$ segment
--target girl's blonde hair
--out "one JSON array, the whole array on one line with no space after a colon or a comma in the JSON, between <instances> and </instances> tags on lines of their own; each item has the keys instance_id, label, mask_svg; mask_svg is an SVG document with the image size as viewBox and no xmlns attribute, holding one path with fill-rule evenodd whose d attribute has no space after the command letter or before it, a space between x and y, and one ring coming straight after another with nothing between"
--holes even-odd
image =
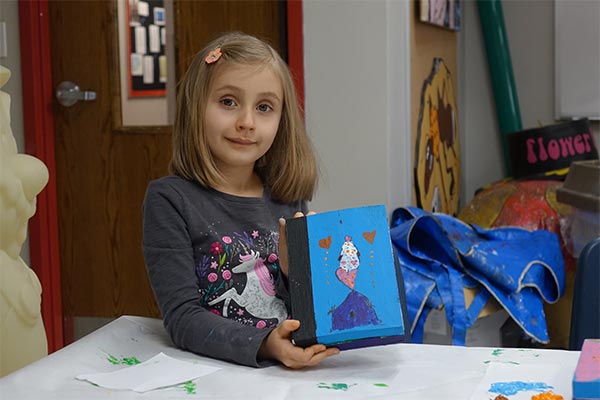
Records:
<instances>
[{"instance_id":1,"label":"girl's blonde hair","mask_svg":"<svg viewBox=\"0 0 600 400\"><path fill-rule=\"evenodd\" d=\"M237 32L224 34L211 42L204 49L197 53L179 85L177 97L177 108L173 132L173 154L170 165L170 172L190 180L196 181L204 186L215 187L224 179L217 167L209 148L204 130L203 119L212 83L217 69L224 64L261 65L270 66L281 82L283 91L283 104L281 118L276 136L271 147L255 164L255 170L267 186L273 198L283 202L312 199L316 187L317 177L317 169L315 156L307 134L291 74L286 63L270 45L255 37ZM219 47L221 54L220 60L209 64L205 60L209 53Z\"/></svg>"}]
</instances>

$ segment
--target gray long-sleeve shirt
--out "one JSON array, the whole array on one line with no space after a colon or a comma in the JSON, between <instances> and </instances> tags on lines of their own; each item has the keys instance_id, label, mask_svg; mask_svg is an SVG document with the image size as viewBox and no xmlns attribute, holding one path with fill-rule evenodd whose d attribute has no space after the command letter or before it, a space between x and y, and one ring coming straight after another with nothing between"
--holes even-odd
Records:
<instances>
[{"instance_id":1,"label":"gray long-sleeve shirt","mask_svg":"<svg viewBox=\"0 0 600 400\"><path fill-rule=\"evenodd\" d=\"M277 324L287 317L288 313L282 300L287 294L278 263L278 218L291 218L296 211L306 212L306 203L284 204L273 201L266 190L262 198L245 198L222 193L176 176L169 176L149 183L144 203L143 249L148 275L164 320L165 327L175 345L188 351L249 366L265 365L256 358L263 340Z\"/></svg>"}]
</instances>

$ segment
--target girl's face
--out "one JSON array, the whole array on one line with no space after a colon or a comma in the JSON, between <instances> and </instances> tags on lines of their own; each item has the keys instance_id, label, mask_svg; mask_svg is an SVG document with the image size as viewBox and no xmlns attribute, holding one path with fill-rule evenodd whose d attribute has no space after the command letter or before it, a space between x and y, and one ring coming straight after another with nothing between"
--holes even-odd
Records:
<instances>
[{"instance_id":1,"label":"girl's face","mask_svg":"<svg viewBox=\"0 0 600 400\"><path fill-rule=\"evenodd\" d=\"M204 130L210 150L219 169L224 172L240 168L253 168L256 161L266 153L272 144L277 132L282 112L283 102L283 89L279 78L269 66L226 64L221 66L214 76L207 103L204 119Z\"/></svg>"}]
</instances>

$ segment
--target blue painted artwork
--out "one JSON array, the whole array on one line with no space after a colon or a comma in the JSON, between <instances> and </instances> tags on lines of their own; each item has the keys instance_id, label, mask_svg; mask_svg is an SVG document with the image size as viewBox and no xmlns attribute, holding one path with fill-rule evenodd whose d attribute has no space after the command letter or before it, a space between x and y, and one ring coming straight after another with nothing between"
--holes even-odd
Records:
<instances>
[{"instance_id":1,"label":"blue painted artwork","mask_svg":"<svg viewBox=\"0 0 600 400\"><path fill-rule=\"evenodd\" d=\"M384 205L379 205L327 212L306 217L311 275L314 316L316 326L315 333L319 343L334 343L376 337L404 335L403 317L393 252L390 239L387 216Z\"/></svg>"},{"instance_id":2,"label":"blue painted artwork","mask_svg":"<svg viewBox=\"0 0 600 400\"><path fill-rule=\"evenodd\" d=\"M534 382L512 381L509 382L500 382L494 383L490 386L489 392L498 393L507 396L511 396L523 391L530 391L543 392L552 389L554 387L542 382Z\"/></svg>"},{"instance_id":3,"label":"blue painted artwork","mask_svg":"<svg viewBox=\"0 0 600 400\"><path fill-rule=\"evenodd\" d=\"M355 290L352 290L345 299L332 313L332 330L336 331L343 330L347 330L351 328L368 325L378 325L382 323L377 317L376 312L368 298Z\"/></svg>"}]
</instances>

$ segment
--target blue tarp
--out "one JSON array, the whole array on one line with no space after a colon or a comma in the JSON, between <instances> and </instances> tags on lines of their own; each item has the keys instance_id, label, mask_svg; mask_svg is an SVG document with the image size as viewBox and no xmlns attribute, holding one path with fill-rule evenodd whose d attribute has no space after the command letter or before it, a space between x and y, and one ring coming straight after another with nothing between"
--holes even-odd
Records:
<instances>
[{"instance_id":1,"label":"blue tarp","mask_svg":"<svg viewBox=\"0 0 600 400\"><path fill-rule=\"evenodd\" d=\"M392 216L391 239L397 251L403 274L413 342L422 342L424 324L430 310L443 305L447 319L453 330L453 344L464 345L467 329L471 326L490 297L494 297L528 336L541 343L549 343L549 338L542 301L550 303L558 301L564 291L565 269L557 235L545 230L530 231L513 227L486 229L465 223L449 215L438 213L430 213L415 207L397 208ZM481 288L470 306L466 309L463 288Z\"/></svg>"}]
</instances>

